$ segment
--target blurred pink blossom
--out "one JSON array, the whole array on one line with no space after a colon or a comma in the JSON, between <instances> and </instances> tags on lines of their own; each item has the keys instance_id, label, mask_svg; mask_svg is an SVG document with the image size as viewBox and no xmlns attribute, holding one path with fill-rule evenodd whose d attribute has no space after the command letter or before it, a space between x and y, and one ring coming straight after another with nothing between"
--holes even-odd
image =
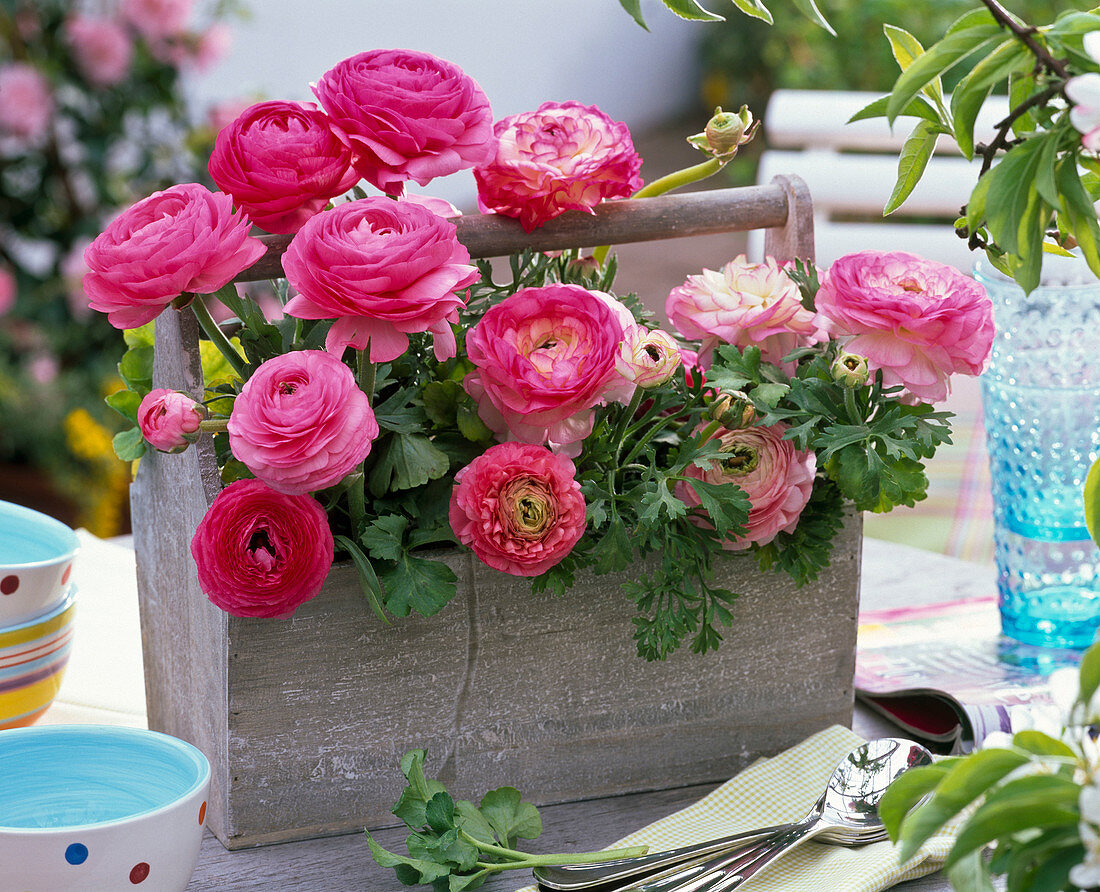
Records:
<instances>
[{"instance_id":1,"label":"blurred pink blossom","mask_svg":"<svg viewBox=\"0 0 1100 892\"><path fill-rule=\"evenodd\" d=\"M88 298L83 288L82 279L88 268L83 256L84 252L92 240L86 237L76 240L69 252L60 260L59 269L65 284L68 307L73 318L78 320L87 319L94 313L88 305Z\"/></svg>"},{"instance_id":2,"label":"blurred pink blossom","mask_svg":"<svg viewBox=\"0 0 1100 892\"><path fill-rule=\"evenodd\" d=\"M145 38L152 42L178 35L183 32L192 12L194 0L122 0L120 7L120 15Z\"/></svg>"},{"instance_id":3,"label":"blurred pink blossom","mask_svg":"<svg viewBox=\"0 0 1100 892\"><path fill-rule=\"evenodd\" d=\"M48 129L54 110L54 101L48 80L34 67L25 63L15 62L0 66L0 130L28 140L36 140L43 136Z\"/></svg>"},{"instance_id":4,"label":"blurred pink blossom","mask_svg":"<svg viewBox=\"0 0 1100 892\"><path fill-rule=\"evenodd\" d=\"M17 285L13 274L6 268L0 267L0 315L6 314L12 307L15 301L17 290Z\"/></svg>"},{"instance_id":5,"label":"blurred pink blossom","mask_svg":"<svg viewBox=\"0 0 1100 892\"><path fill-rule=\"evenodd\" d=\"M132 59L133 48L130 36L123 27L116 22L78 14L68 20L65 27L67 39L72 47L77 66L86 79L92 84L107 87L121 82L129 71Z\"/></svg>"}]
</instances>

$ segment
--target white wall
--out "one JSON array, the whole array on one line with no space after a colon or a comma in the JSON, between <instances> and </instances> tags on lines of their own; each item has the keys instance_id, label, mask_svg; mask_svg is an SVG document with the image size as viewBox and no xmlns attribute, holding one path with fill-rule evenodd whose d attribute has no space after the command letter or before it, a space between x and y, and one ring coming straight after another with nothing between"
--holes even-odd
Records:
<instances>
[{"instance_id":1,"label":"white wall","mask_svg":"<svg viewBox=\"0 0 1100 892\"><path fill-rule=\"evenodd\" d=\"M637 26L616 0L248 0L251 19L233 22L234 45L227 59L189 84L190 98L199 109L219 100L255 95L275 99L312 99L308 85L343 58L374 48L407 48L429 52L458 64L482 86L497 118L534 108L543 101L575 99L598 107L636 132L668 118L691 103L697 84L694 47L705 24L681 21L655 0L642 0L650 33ZM468 171L430 185L428 191L467 206L475 191Z\"/></svg>"}]
</instances>

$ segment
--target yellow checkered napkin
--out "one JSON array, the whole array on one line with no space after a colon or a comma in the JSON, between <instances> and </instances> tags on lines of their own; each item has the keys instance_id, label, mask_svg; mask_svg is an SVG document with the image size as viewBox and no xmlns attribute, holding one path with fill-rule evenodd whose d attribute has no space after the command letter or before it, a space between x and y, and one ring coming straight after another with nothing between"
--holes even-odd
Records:
<instances>
[{"instance_id":1,"label":"yellow checkered napkin","mask_svg":"<svg viewBox=\"0 0 1100 892\"><path fill-rule=\"evenodd\" d=\"M710 838L802 819L817 800L836 766L862 739L846 728L835 724L773 758L760 760L691 806L660 820L618 841L613 847L647 844L651 851L664 850ZM748 892L837 892L874 892L940 869L954 840L948 831L933 836L907 864L899 866L893 845L888 841L851 849L809 841L784 856L741 887ZM536 886L527 886L519 892L534 892Z\"/></svg>"}]
</instances>

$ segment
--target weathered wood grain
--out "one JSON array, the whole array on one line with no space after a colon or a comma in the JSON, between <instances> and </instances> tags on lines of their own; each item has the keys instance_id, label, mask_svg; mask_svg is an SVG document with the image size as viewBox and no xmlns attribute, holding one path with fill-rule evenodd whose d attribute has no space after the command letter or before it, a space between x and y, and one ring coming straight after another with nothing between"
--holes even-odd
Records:
<instances>
[{"instance_id":1,"label":"weathered wood grain","mask_svg":"<svg viewBox=\"0 0 1100 892\"><path fill-rule=\"evenodd\" d=\"M748 555L725 555L720 562L718 583L741 593L726 643L712 656L677 653L665 663L645 663L634 654L632 607L618 589L625 577L584 577L565 597L532 596L529 582L492 571L465 553L445 557L459 578L459 597L436 616L384 624L365 606L353 567L336 565L321 594L286 620L252 620L224 616L200 592L188 547L195 527L220 488L212 442L205 438L181 455L147 455L132 494L151 726L194 742L210 756L215 771L208 825L228 847L242 847L384 825L402 782L394 769L406 749L427 747L435 771L460 795L471 795L507 780L541 804L724 779L759 755L777 752L830 723L851 720L861 522L850 516L830 567L814 585L798 590L786 575L761 573ZM480 254L492 255L566 236L572 246L778 225L774 240L778 258L813 258L809 199L796 180L779 178L777 185L603 205L594 218L575 214L526 235L512 219L466 217L461 229ZM158 320L154 385L200 394L196 328L190 315L169 311Z\"/></svg>"}]
</instances>

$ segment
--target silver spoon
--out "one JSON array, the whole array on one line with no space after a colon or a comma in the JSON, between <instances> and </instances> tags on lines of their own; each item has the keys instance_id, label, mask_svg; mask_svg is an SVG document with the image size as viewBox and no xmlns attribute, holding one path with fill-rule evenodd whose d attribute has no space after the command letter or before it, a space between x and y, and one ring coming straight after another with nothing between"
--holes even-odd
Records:
<instances>
[{"instance_id":1,"label":"silver spoon","mask_svg":"<svg viewBox=\"0 0 1100 892\"><path fill-rule=\"evenodd\" d=\"M870 742L852 751L836 768L823 795L805 817L790 828L735 854L725 853L685 869L626 888L620 892L728 892L807 840L816 837L832 844L859 846L885 839L887 835L878 814L878 804L889 785L900 775L911 768L932 763L931 754L923 746L908 740L885 738Z\"/></svg>"},{"instance_id":2,"label":"silver spoon","mask_svg":"<svg viewBox=\"0 0 1100 892\"><path fill-rule=\"evenodd\" d=\"M830 818L823 824L816 823L832 791L835 800L837 789L849 790L859 802L860 790L881 775L890 775L890 780L906 768L893 767L899 749L914 747L924 755L915 764L923 764L931 758L925 749L908 741L887 739L862 745L851 752L833 773L826 791L810 814L800 822L736 834L719 839L637 857L589 864L540 867L534 870L535 878L546 888L567 892L601 886L605 889L623 889L621 882L647 874L651 874L642 886L630 886L645 892L659 892L707 875L723 866L743 865L742 857L748 860L764 857L768 852L757 846L745 853L745 847L764 838L771 845L793 830L802 831L816 825L813 835L819 835L824 841L850 845L854 835L863 835L853 829L858 821L834 825L833 819L838 812L837 803L830 800ZM875 808L874 832L883 833ZM850 802L847 809L857 811L864 806ZM881 796L880 790L873 801L874 807ZM720 879L715 873L708 881ZM803 840L800 834L794 844Z\"/></svg>"}]
</instances>

